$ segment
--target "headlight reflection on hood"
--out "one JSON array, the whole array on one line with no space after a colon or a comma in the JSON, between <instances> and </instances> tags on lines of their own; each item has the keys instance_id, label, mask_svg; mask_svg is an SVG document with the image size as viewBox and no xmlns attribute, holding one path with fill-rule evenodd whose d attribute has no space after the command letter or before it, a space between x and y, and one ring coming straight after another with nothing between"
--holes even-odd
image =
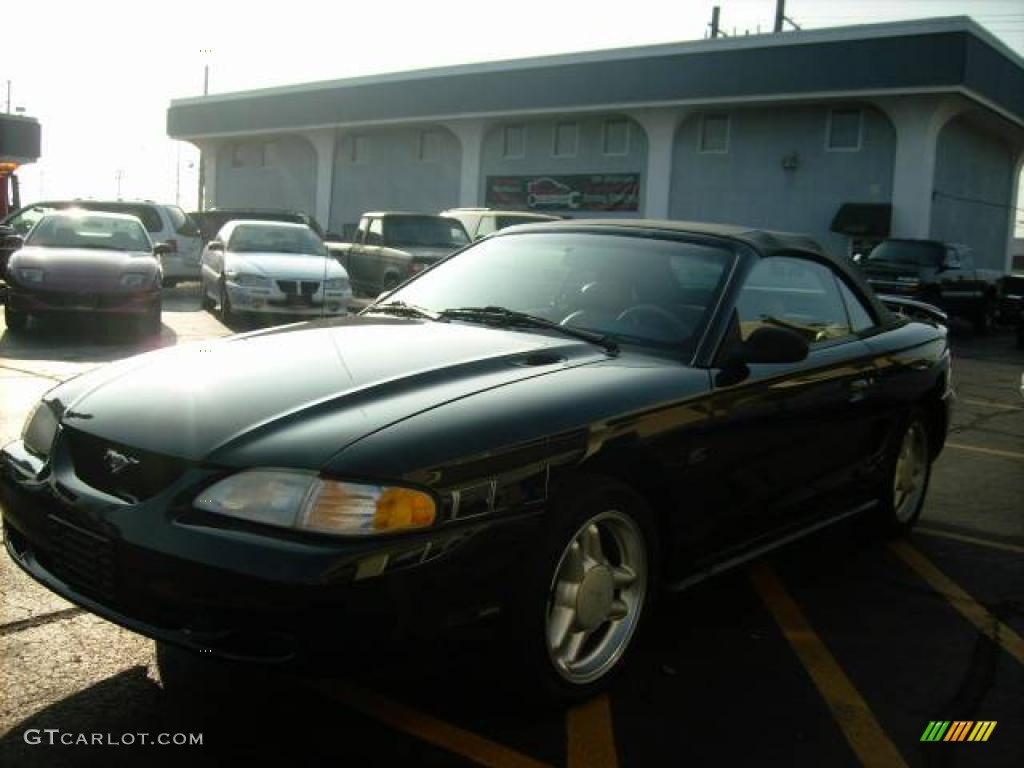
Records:
<instances>
[{"instance_id":1,"label":"headlight reflection on hood","mask_svg":"<svg viewBox=\"0 0 1024 768\"><path fill-rule=\"evenodd\" d=\"M40 457L45 458L49 456L54 439L56 435L59 419L50 406L45 401L39 401L30 413L22 431L22 440L28 450Z\"/></svg>"},{"instance_id":2,"label":"headlight reflection on hood","mask_svg":"<svg viewBox=\"0 0 1024 768\"><path fill-rule=\"evenodd\" d=\"M352 483L332 480L309 473L279 469L248 470L223 479L201 493L194 501L194 506L202 510L259 523L287 528L345 535L364 535L416 529L432 525L436 519L436 506L431 495L410 488Z\"/></svg>"}]
</instances>

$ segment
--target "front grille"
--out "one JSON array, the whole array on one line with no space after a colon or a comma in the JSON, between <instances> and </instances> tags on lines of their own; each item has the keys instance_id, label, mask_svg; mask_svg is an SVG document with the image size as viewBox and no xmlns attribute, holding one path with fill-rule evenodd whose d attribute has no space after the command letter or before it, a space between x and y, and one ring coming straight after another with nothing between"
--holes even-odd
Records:
<instances>
[{"instance_id":1,"label":"front grille","mask_svg":"<svg viewBox=\"0 0 1024 768\"><path fill-rule=\"evenodd\" d=\"M131 502L142 501L155 495L177 480L187 468L187 461L137 449L102 439L77 430L65 428L63 438L67 443L77 477L89 486Z\"/></svg>"},{"instance_id":2,"label":"front grille","mask_svg":"<svg viewBox=\"0 0 1024 768\"><path fill-rule=\"evenodd\" d=\"M55 515L49 515L51 548L46 559L53 561L46 563L57 576L80 591L108 598L113 598L115 589L115 557L113 540L83 528Z\"/></svg>"},{"instance_id":3,"label":"front grille","mask_svg":"<svg viewBox=\"0 0 1024 768\"><path fill-rule=\"evenodd\" d=\"M319 290L320 282L314 281L278 280L277 284L280 290L287 295L301 295L307 298L311 297Z\"/></svg>"}]
</instances>

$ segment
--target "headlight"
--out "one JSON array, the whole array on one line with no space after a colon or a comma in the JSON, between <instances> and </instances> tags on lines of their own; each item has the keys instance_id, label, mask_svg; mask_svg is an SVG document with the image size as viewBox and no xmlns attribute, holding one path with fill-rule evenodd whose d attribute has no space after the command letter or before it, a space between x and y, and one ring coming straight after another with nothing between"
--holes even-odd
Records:
<instances>
[{"instance_id":1,"label":"headlight","mask_svg":"<svg viewBox=\"0 0 1024 768\"><path fill-rule=\"evenodd\" d=\"M56 415L47 403L40 401L35 406L28 416L22 431L22 440L29 451L43 458L48 458L55 437L59 421Z\"/></svg>"},{"instance_id":2,"label":"headlight","mask_svg":"<svg viewBox=\"0 0 1024 768\"><path fill-rule=\"evenodd\" d=\"M233 280L237 285L245 287L268 287L268 281L266 277L254 274L238 274L234 276Z\"/></svg>"},{"instance_id":3,"label":"headlight","mask_svg":"<svg viewBox=\"0 0 1024 768\"><path fill-rule=\"evenodd\" d=\"M436 521L436 506L431 495L410 488L360 484L331 480L309 473L287 470L261 469L241 472L218 482L200 494L193 503L196 508L249 521L288 528L346 535L364 535L424 528Z\"/></svg>"},{"instance_id":4,"label":"headlight","mask_svg":"<svg viewBox=\"0 0 1024 768\"><path fill-rule=\"evenodd\" d=\"M17 271L18 276L21 281L28 284L38 284L43 282L44 274L44 270L37 268L18 268Z\"/></svg>"},{"instance_id":5,"label":"headlight","mask_svg":"<svg viewBox=\"0 0 1024 768\"><path fill-rule=\"evenodd\" d=\"M350 283L348 278L332 278L325 281L325 290L330 291L344 291L350 289Z\"/></svg>"},{"instance_id":6,"label":"headlight","mask_svg":"<svg viewBox=\"0 0 1024 768\"><path fill-rule=\"evenodd\" d=\"M140 287L146 283L146 275L139 273L127 273L121 276L120 282L123 287L132 288Z\"/></svg>"}]
</instances>

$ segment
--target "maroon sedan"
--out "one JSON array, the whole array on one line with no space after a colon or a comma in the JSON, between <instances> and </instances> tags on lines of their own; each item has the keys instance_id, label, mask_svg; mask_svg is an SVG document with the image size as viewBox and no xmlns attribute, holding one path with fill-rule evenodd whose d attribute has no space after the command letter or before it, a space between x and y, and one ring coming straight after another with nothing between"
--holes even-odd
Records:
<instances>
[{"instance_id":1,"label":"maroon sedan","mask_svg":"<svg viewBox=\"0 0 1024 768\"><path fill-rule=\"evenodd\" d=\"M6 326L12 331L23 331L30 315L57 314L132 315L141 333L158 333L161 326L161 291L162 271L158 257L166 247L162 244L154 246L140 221L131 215L80 211L59 211L43 216L29 233L22 247L11 256L6 275L8 289L5 310Z\"/></svg>"}]
</instances>

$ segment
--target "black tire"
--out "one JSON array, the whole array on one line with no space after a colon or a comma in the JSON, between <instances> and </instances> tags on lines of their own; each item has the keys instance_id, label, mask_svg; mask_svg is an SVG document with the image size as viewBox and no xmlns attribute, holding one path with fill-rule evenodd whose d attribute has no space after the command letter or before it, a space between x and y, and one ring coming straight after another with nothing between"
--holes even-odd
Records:
<instances>
[{"instance_id":1,"label":"black tire","mask_svg":"<svg viewBox=\"0 0 1024 768\"><path fill-rule=\"evenodd\" d=\"M5 313L5 322L7 329L13 332L20 332L26 329L28 318L28 314L21 311L13 310L9 305L5 305L4 311Z\"/></svg>"},{"instance_id":2,"label":"black tire","mask_svg":"<svg viewBox=\"0 0 1024 768\"><path fill-rule=\"evenodd\" d=\"M565 704L582 701L606 689L627 663L650 616L658 569L658 553L653 516L644 498L620 481L595 475L576 476L552 498L550 526L531 563L523 585L511 599L504 636L514 643L509 655L520 660L516 672L525 672L514 684L539 694L550 703ZM549 649L549 631L554 632L554 614L563 593L555 586L575 541L590 528L586 524L605 515L618 515L599 521L598 526L613 525L637 535L643 549L642 570L633 559L640 593L622 621L593 619L601 622L582 646L576 671L559 665L555 658L560 651ZM563 636L569 643L587 613L582 596L585 592L601 596L591 606L610 600L609 609L626 601L624 588L599 584L604 575L586 585L594 568L587 569L573 598L573 622ZM616 534L600 528L601 549L611 563L628 561ZM602 650L605 636L616 649L612 657Z\"/></svg>"},{"instance_id":3,"label":"black tire","mask_svg":"<svg viewBox=\"0 0 1024 768\"><path fill-rule=\"evenodd\" d=\"M153 336L157 336L161 333L162 325L162 309L160 304L157 304L155 308L139 319L138 331L140 336L144 337Z\"/></svg>"},{"instance_id":4,"label":"black tire","mask_svg":"<svg viewBox=\"0 0 1024 768\"><path fill-rule=\"evenodd\" d=\"M987 297L983 302L981 307L976 311L972 321L975 332L980 335L987 335L991 333L994 327L998 310L996 301L992 297Z\"/></svg>"},{"instance_id":5,"label":"black tire","mask_svg":"<svg viewBox=\"0 0 1024 768\"><path fill-rule=\"evenodd\" d=\"M233 312L225 282L221 281L219 288L219 298L218 302L219 308L219 317L222 323L227 324L233 320Z\"/></svg>"},{"instance_id":6,"label":"black tire","mask_svg":"<svg viewBox=\"0 0 1024 768\"><path fill-rule=\"evenodd\" d=\"M930 481L932 462L931 438L928 420L923 412L916 409L910 413L894 436L886 460L883 485L880 491L877 517L881 534L892 537L907 535L919 519L925 501ZM898 474L901 470L900 462L902 453L907 449L908 441L914 444L914 451L923 453L923 463L920 467L920 475L916 477L912 496L906 488L907 480L900 481ZM905 487L901 490L899 486L901 482Z\"/></svg>"}]
</instances>

